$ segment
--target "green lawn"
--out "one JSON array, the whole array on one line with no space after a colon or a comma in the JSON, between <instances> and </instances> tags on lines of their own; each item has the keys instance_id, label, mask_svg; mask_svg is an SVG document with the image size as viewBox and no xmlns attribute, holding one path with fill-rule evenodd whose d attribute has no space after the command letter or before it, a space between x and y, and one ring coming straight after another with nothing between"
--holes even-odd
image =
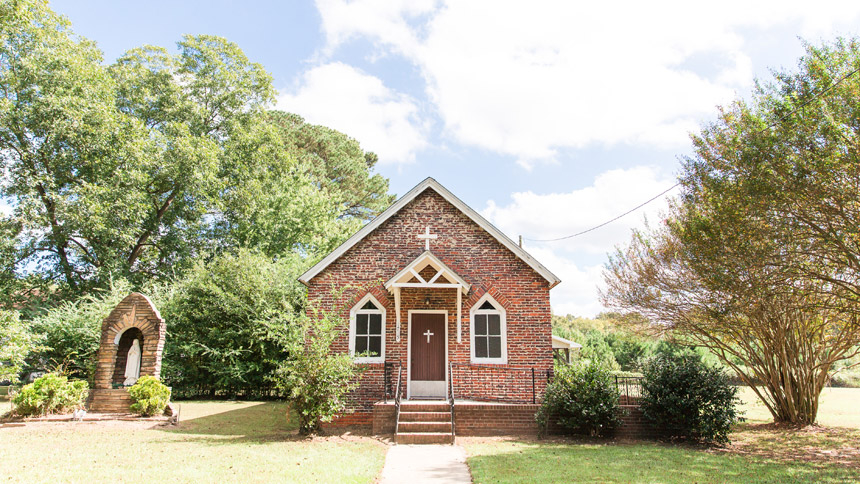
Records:
<instances>
[{"instance_id":1,"label":"green lawn","mask_svg":"<svg viewBox=\"0 0 860 484\"><path fill-rule=\"evenodd\" d=\"M826 427L812 427L804 429L786 429L773 427L770 415L751 390L744 388L740 394L748 421L740 426L731 436L733 443L726 448L712 449L654 443L620 443L591 440L570 441L552 440L544 441L466 438L460 440L467 450L469 465L476 483L554 482L623 483L829 483L860 482L860 413L857 409L860 401L860 389L826 388L820 402L819 423Z\"/></svg>"},{"instance_id":2,"label":"green lawn","mask_svg":"<svg viewBox=\"0 0 860 484\"><path fill-rule=\"evenodd\" d=\"M250 482L330 482L359 483L372 482L381 471L387 446L371 438L348 436L307 439L297 437L295 423L286 420L286 405L278 403L243 402L181 402L181 424L176 427L153 427L152 422L105 422L4 424L0 429L0 452L4 463L0 468L0 482L53 483L59 482L82 483L117 481L122 482Z\"/></svg>"}]
</instances>

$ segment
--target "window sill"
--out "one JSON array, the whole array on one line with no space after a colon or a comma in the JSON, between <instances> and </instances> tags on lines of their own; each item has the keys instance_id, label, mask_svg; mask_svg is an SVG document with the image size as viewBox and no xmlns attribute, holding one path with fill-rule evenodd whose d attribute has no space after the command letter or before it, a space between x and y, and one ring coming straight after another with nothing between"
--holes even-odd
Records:
<instances>
[{"instance_id":1,"label":"window sill","mask_svg":"<svg viewBox=\"0 0 860 484\"><path fill-rule=\"evenodd\" d=\"M380 357L354 357L353 359L354 363L385 363L384 355Z\"/></svg>"},{"instance_id":2,"label":"window sill","mask_svg":"<svg viewBox=\"0 0 860 484\"><path fill-rule=\"evenodd\" d=\"M507 365L507 358L480 358L472 357L470 362L474 364L486 364Z\"/></svg>"}]
</instances>

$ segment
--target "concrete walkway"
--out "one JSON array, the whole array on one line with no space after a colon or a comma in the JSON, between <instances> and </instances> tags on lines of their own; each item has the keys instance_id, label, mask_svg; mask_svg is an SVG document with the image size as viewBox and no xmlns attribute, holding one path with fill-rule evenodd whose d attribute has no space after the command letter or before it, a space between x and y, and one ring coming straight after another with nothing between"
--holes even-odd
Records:
<instances>
[{"instance_id":1,"label":"concrete walkway","mask_svg":"<svg viewBox=\"0 0 860 484\"><path fill-rule=\"evenodd\" d=\"M381 477L381 484L399 484L406 483L410 484L437 483L464 484L472 482L470 473L466 463L466 453L462 447L455 445L440 445L395 445L389 448Z\"/></svg>"}]
</instances>

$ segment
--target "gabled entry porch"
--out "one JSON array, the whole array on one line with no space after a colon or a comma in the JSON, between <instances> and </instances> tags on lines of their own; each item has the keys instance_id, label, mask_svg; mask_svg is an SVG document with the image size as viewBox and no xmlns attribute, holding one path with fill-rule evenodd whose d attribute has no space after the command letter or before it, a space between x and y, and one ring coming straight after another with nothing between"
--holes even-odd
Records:
<instances>
[{"instance_id":1,"label":"gabled entry porch","mask_svg":"<svg viewBox=\"0 0 860 484\"><path fill-rule=\"evenodd\" d=\"M456 343L462 343L462 297L469 292L471 285L429 251L430 239L437 237L428 226L421 237L426 241L425 251L385 283L384 287L392 294L395 303L396 343L401 339L402 310L406 309L407 316L406 347L407 353L405 383L406 399L447 399L449 341L456 339ZM442 307L449 307L456 299L456 317L452 323L449 309L438 309Z\"/></svg>"}]
</instances>

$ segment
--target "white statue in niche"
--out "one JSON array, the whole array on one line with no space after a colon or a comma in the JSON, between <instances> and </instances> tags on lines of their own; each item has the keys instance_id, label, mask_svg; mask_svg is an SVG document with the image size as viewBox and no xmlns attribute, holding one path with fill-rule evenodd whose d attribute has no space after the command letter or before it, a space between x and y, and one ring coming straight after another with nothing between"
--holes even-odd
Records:
<instances>
[{"instance_id":1,"label":"white statue in niche","mask_svg":"<svg viewBox=\"0 0 860 484\"><path fill-rule=\"evenodd\" d=\"M132 385L137 381L139 377L141 358L141 351L139 341L138 339L134 339L131 347L128 352L124 376L125 376L124 386Z\"/></svg>"}]
</instances>

